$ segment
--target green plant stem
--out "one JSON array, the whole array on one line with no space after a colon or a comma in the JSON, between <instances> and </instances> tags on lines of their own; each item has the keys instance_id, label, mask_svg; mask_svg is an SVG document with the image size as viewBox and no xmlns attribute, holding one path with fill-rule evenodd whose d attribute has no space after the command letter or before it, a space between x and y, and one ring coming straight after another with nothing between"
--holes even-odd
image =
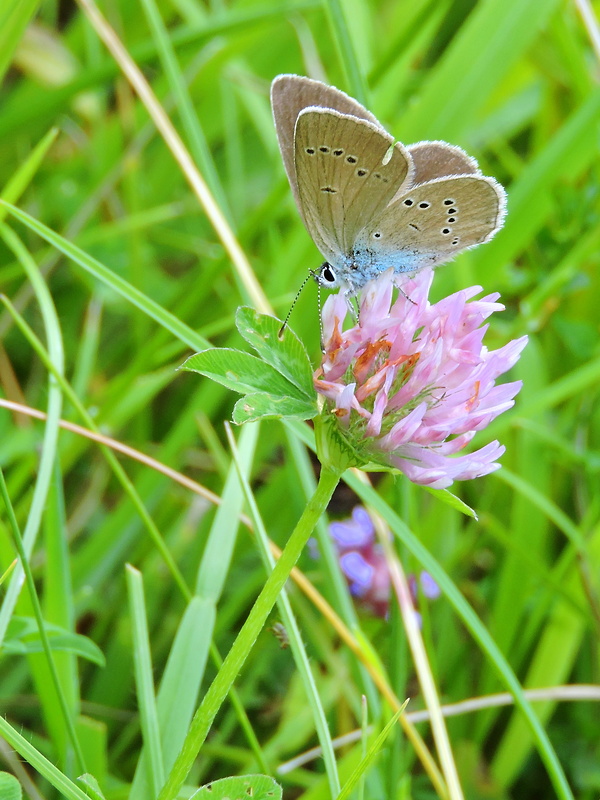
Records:
<instances>
[{"instance_id":1,"label":"green plant stem","mask_svg":"<svg viewBox=\"0 0 600 800\"><path fill-rule=\"evenodd\" d=\"M268 578L247 619L225 659L221 668L207 692L193 719L183 746L175 762L165 785L160 793L158 800L174 800L180 788L185 780L219 710L252 648L269 615L279 595L321 515L325 510L341 476L340 472L322 468L315 492L305 509L273 571Z\"/></svg>"},{"instance_id":2,"label":"green plant stem","mask_svg":"<svg viewBox=\"0 0 600 800\"><path fill-rule=\"evenodd\" d=\"M260 771L267 775L271 775L271 769L255 732L249 719L240 696L236 689L232 686L229 692L229 700L237 715L239 724L245 735L249 745L253 753ZM210 646L210 655L214 664L219 671L222 668L223 660L213 640Z\"/></svg>"},{"instance_id":3,"label":"green plant stem","mask_svg":"<svg viewBox=\"0 0 600 800\"><path fill-rule=\"evenodd\" d=\"M331 796L336 798L340 792L340 783L332 741L325 714L298 625L296 621L286 589L282 588L277 601L279 612L289 637L289 641L298 673L303 684L315 723L315 727L320 743ZM227 425L227 435L241 485L254 522L255 536L258 549L268 574L275 566L276 562L270 550L268 535L247 477L243 472L235 440L229 425Z\"/></svg>"}]
</instances>

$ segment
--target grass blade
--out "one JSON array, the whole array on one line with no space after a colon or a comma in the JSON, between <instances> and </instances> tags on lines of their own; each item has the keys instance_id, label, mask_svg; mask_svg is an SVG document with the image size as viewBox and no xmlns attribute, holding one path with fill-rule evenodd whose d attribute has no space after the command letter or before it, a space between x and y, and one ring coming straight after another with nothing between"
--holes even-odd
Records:
<instances>
[{"instance_id":1,"label":"grass blade","mask_svg":"<svg viewBox=\"0 0 600 800\"><path fill-rule=\"evenodd\" d=\"M147 750L146 766L148 770L152 796L156 797L164 779L164 767L153 681L153 673L145 606L144 592L141 573L130 565L126 565L126 573L132 623L134 668L139 712L144 743Z\"/></svg>"}]
</instances>

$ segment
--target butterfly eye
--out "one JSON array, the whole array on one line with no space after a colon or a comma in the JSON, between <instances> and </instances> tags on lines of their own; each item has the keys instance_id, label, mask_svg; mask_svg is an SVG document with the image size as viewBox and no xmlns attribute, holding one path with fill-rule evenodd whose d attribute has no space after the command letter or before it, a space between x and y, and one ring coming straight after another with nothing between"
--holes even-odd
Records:
<instances>
[{"instance_id":1,"label":"butterfly eye","mask_svg":"<svg viewBox=\"0 0 600 800\"><path fill-rule=\"evenodd\" d=\"M449 235L451 233L451 229L449 228L445 228L441 230L441 233L445 235Z\"/></svg>"},{"instance_id":2,"label":"butterfly eye","mask_svg":"<svg viewBox=\"0 0 600 800\"><path fill-rule=\"evenodd\" d=\"M343 149L339 149L339 148L332 151L334 156L338 157L342 155L343 155L344 151Z\"/></svg>"},{"instance_id":3,"label":"butterfly eye","mask_svg":"<svg viewBox=\"0 0 600 800\"><path fill-rule=\"evenodd\" d=\"M414 203L414 201L410 198L408 198L403 201L404 205L408 206L412 206Z\"/></svg>"},{"instance_id":4,"label":"butterfly eye","mask_svg":"<svg viewBox=\"0 0 600 800\"><path fill-rule=\"evenodd\" d=\"M448 221L449 224L456 222L456 218L454 217L449 217L447 221Z\"/></svg>"},{"instance_id":5,"label":"butterfly eye","mask_svg":"<svg viewBox=\"0 0 600 800\"><path fill-rule=\"evenodd\" d=\"M335 273L329 263L325 262L322 266L319 275L320 282L326 285L328 284L335 285L336 281Z\"/></svg>"},{"instance_id":6,"label":"butterfly eye","mask_svg":"<svg viewBox=\"0 0 600 800\"><path fill-rule=\"evenodd\" d=\"M307 147L306 149L305 147L305 151L308 155L312 155L315 154L315 149L311 147Z\"/></svg>"},{"instance_id":7,"label":"butterfly eye","mask_svg":"<svg viewBox=\"0 0 600 800\"><path fill-rule=\"evenodd\" d=\"M444 205L449 206L454 205L455 200L447 198L443 202Z\"/></svg>"},{"instance_id":8,"label":"butterfly eye","mask_svg":"<svg viewBox=\"0 0 600 800\"><path fill-rule=\"evenodd\" d=\"M324 145L319 147L319 151L326 154L330 152L330 148L327 146Z\"/></svg>"},{"instance_id":9,"label":"butterfly eye","mask_svg":"<svg viewBox=\"0 0 600 800\"><path fill-rule=\"evenodd\" d=\"M419 208L425 209L430 207L431 204L429 202L425 201L419 203Z\"/></svg>"},{"instance_id":10,"label":"butterfly eye","mask_svg":"<svg viewBox=\"0 0 600 800\"><path fill-rule=\"evenodd\" d=\"M382 235L381 232L378 231L373 233L373 238L376 239L380 239Z\"/></svg>"},{"instance_id":11,"label":"butterfly eye","mask_svg":"<svg viewBox=\"0 0 600 800\"><path fill-rule=\"evenodd\" d=\"M351 164L356 164L358 159L355 156L350 155L346 157L346 161Z\"/></svg>"}]
</instances>

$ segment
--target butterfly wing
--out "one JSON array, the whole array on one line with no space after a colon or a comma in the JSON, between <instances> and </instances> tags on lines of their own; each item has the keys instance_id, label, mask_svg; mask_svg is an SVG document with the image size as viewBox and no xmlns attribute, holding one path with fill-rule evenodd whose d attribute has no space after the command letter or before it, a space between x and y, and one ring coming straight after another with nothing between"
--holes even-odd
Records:
<instances>
[{"instance_id":1,"label":"butterfly wing","mask_svg":"<svg viewBox=\"0 0 600 800\"><path fill-rule=\"evenodd\" d=\"M306 226L317 246L328 261L339 268L344 262L343 256L351 257L352 247L359 233L372 218L380 215L402 184L410 182L412 167L407 151L379 126L365 120L329 109L310 107L301 112L297 120L295 134L295 168L298 186L299 204Z\"/></svg>"},{"instance_id":2,"label":"butterfly wing","mask_svg":"<svg viewBox=\"0 0 600 800\"><path fill-rule=\"evenodd\" d=\"M288 74L281 74L274 79L271 86L271 103L275 126L283 161L296 203L300 207L294 160L294 134L297 118L303 109L310 106L329 108L370 122L374 125L381 127L375 117L358 102L343 92L324 83L301 76Z\"/></svg>"},{"instance_id":3,"label":"butterfly wing","mask_svg":"<svg viewBox=\"0 0 600 800\"><path fill-rule=\"evenodd\" d=\"M476 160L468 155L459 147L443 141L423 141L406 147L413 161L415 169L413 177L414 184L420 184L437 178L470 174L480 174Z\"/></svg>"},{"instance_id":4,"label":"butterfly wing","mask_svg":"<svg viewBox=\"0 0 600 800\"><path fill-rule=\"evenodd\" d=\"M393 200L381 214L366 225L357 238L354 249L355 260L369 261L374 273L392 266L398 272L414 272L426 266L434 266L444 263L461 251L487 241L502 227L505 210L505 192L498 182L491 178L474 174L440 178L412 187Z\"/></svg>"},{"instance_id":5,"label":"butterfly wing","mask_svg":"<svg viewBox=\"0 0 600 800\"><path fill-rule=\"evenodd\" d=\"M427 265L435 266L449 260L460 251L489 240L503 224L506 193L497 182L481 175L477 163L460 148L441 141L421 142L406 148L393 141L374 116L355 100L334 87L301 76L281 74L272 82L271 99L277 135L287 175L300 213L310 234L327 261L335 266L341 281L355 289L387 267L393 266L397 272L413 272Z\"/></svg>"}]
</instances>

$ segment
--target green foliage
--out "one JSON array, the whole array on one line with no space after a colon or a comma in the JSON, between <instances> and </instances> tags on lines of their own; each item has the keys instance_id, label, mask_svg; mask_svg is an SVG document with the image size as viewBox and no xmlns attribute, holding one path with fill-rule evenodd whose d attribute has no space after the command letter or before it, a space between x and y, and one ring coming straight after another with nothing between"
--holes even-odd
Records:
<instances>
[{"instance_id":1,"label":"green foliage","mask_svg":"<svg viewBox=\"0 0 600 800\"><path fill-rule=\"evenodd\" d=\"M6 772L0 772L0 800L21 800L22 796L22 789L18 780L13 776Z\"/></svg>"},{"instance_id":2,"label":"green foliage","mask_svg":"<svg viewBox=\"0 0 600 800\"><path fill-rule=\"evenodd\" d=\"M270 777L263 775L245 775L220 779L198 789L192 796L195 800L245 800L248 796L257 800L281 800L282 794L281 787Z\"/></svg>"},{"instance_id":3,"label":"green foliage","mask_svg":"<svg viewBox=\"0 0 600 800\"><path fill-rule=\"evenodd\" d=\"M344 800L349 797L361 779L367 772L370 766L382 748L397 722L408 701L388 722L377 738L372 743L365 755L352 774L349 778L343 789L338 796L340 800Z\"/></svg>"},{"instance_id":4,"label":"green foliage","mask_svg":"<svg viewBox=\"0 0 600 800\"><path fill-rule=\"evenodd\" d=\"M372 476L374 490L349 473L330 501L330 517L343 520L361 499L380 510L406 573L432 570L445 598L418 604L427 659L442 705L486 697L510 687L521 707L464 711L446 722L464 796L494 800L566 797L597 800L600 791L597 699L591 689L576 703L550 693L530 704L539 718L537 730L520 689L597 684L600 539L600 354L597 303L600 292L600 94L598 88L597 23L579 16L588 3L523 0L325 0L245 0L243 4L115 0L101 7L179 132L214 200L194 194L192 174L181 169L80 4L25 1L0 10L0 187L0 292L9 299L0 308L0 402L20 402L47 415L41 421L0 405L0 461L39 598L55 672L50 669L19 563L2 583L0 618L2 708L0 733L7 742L5 769L45 798L154 798L177 762L196 711L202 703L200 758L187 746L193 764L180 795L202 797L255 777L290 796L326 800L360 773L353 795L366 799L447 797L416 741L396 725L367 769L357 739L334 751L330 738L361 727L363 698L376 732L396 709L377 681L383 679L410 713L424 707L423 693L396 607L387 620L374 619L350 597L322 516L317 531L320 559L303 554L298 565L338 616L287 580L286 601L275 613L259 607L268 627L282 618L294 645L284 650L267 630L245 638L233 664L227 657L270 572L266 535L282 549L306 509L316 518L313 418L318 411L311 375L321 356L314 282L302 292L282 338L278 328L302 280L321 260L295 209L277 148L267 93L272 77L284 71L320 77L361 99L399 140L446 139L467 149L509 192L506 225L493 242L461 256L435 273L434 299L477 282L507 305L485 336L491 349L527 332L531 342L510 378L525 381L514 409L476 436L475 447L498 437L506 447L501 470L485 478L430 494L389 473ZM0 576L16 558L9 519L0 503ZM113 453L60 420L109 437L156 461L137 461L131 449ZM237 465L223 423L262 419L237 429ZM446 769L426 722L417 727L437 764ZM325 757L295 760L318 743ZM15 777L2 773L15 797L21 797ZM275 311L262 305L259 285Z\"/></svg>"},{"instance_id":5,"label":"green foliage","mask_svg":"<svg viewBox=\"0 0 600 800\"><path fill-rule=\"evenodd\" d=\"M47 623L46 628L52 650L70 652L101 666L105 666L105 660L101 651L95 643L88 638L64 629L59 626ZM31 618L13 616L9 623L3 648L5 652L17 655L39 652L43 649L35 620Z\"/></svg>"},{"instance_id":6,"label":"green foliage","mask_svg":"<svg viewBox=\"0 0 600 800\"><path fill-rule=\"evenodd\" d=\"M227 348L214 348L192 355L180 369L197 372L244 396L235 406L233 412L233 422L240 424L267 418L294 418L302 420L314 417L317 412L315 391L312 384L312 370L305 348L290 328L280 334L282 322L268 315L259 314L248 308L241 307L236 314L236 325L240 333L259 355L260 359L244 352Z\"/></svg>"}]
</instances>

